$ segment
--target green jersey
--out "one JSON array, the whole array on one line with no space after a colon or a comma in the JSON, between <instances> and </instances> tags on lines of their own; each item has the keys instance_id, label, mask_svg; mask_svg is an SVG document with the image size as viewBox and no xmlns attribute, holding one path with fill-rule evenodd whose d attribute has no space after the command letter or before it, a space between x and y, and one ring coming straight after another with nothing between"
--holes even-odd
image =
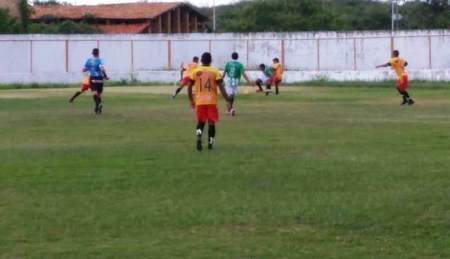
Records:
<instances>
[{"instance_id":1,"label":"green jersey","mask_svg":"<svg viewBox=\"0 0 450 259\"><path fill-rule=\"evenodd\" d=\"M273 76L273 72L271 68L268 66L267 65L263 73L268 77L272 77Z\"/></svg>"},{"instance_id":2,"label":"green jersey","mask_svg":"<svg viewBox=\"0 0 450 259\"><path fill-rule=\"evenodd\" d=\"M242 75L245 71L243 64L237 61L231 61L227 63L225 67L225 71L227 75L226 82L225 80L226 86L236 87L239 86L239 85Z\"/></svg>"}]
</instances>

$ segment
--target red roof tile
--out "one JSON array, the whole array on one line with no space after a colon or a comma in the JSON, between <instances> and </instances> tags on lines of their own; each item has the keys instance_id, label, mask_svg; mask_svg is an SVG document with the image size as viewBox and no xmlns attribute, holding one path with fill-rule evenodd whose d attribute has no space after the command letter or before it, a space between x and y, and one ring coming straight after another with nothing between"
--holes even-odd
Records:
<instances>
[{"instance_id":1,"label":"red roof tile","mask_svg":"<svg viewBox=\"0 0 450 259\"><path fill-rule=\"evenodd\" d=\"M62 18L71 19L81 19L86 15L91 15L96 18L101 19L152 19L162 14L183 4L180 2L175 2L171 3L138 3L118 4L96 5L70 6L33 6L34 13L30 19L36 20L43 16L50 15Z\"/></svg>"},{"instance_id":2,"label":"red roof tile","mask_svg":"<svg viewBox=\"0 0 450 259\"><path fill-rule=\"evenodd\" d=\"M128 24L118 25L120 24L112 25L96 25L95 27L99 29L102 32L108 34L137 34L141 33L150 26L149 22L145 23L132 24Z\"/></svg>"}]
</instances>

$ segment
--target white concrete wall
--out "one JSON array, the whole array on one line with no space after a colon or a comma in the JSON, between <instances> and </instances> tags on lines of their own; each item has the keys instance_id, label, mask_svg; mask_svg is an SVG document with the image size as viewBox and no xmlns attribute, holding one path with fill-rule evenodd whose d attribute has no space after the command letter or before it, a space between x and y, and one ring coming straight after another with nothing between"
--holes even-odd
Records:
<instances>
[{"instance_id":1,"label":"white concrete wall","mask_svg":"<svg viewBox=\"0 0 450 259\"><path fill-rule=\"evenodd\" d=\"M387 69L374 71L374 66L389 61L391 49L399 49L402 57L409 61L408 71L412 79L435 80L449 80L450 56L450 31L401 31L392 36L390 32L355 32L275 33L241 34L180 34L138 35L0 35L0 83L78 83L82 77L80 72L93 47L99 47L104 62L110 76L114 80L133 77L146 81L175 82L179 76L178 70L181 62L187 63L195 56L199 56L207 50L213 54L213 65L222 68L234 50L240 54L240 61L250 70L255 70L260 63L270 64L273 57L278 57L286 68L285 81L290 83L325 78L331 80L378 80L393 79L395 75Z\"/></svg>"}]
</instances>

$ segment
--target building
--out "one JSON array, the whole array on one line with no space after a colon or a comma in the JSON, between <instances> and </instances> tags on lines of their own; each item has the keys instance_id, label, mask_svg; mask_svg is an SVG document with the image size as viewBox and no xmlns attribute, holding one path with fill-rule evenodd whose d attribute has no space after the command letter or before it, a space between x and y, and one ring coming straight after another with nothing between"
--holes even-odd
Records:
<instances>
[{"instance_id":1,"label":"building","mask_svg":"<svg viewBox=\"0 0 450 259\"><path fill-rule=\"evenodd\" d=\"M136 3L118 4L96 5L70 6L33 6L34 13L30 19L34 22L40 22L49 17L57 18L59 21L69 20L77 22L84 21L99 29L102 32L108 34L131 34L154 33L188 33L203 32L206 28L206 24L210 19L196 10L196 8L189 4L178 2L173 3Z\"/></svg>"}]
</instances>

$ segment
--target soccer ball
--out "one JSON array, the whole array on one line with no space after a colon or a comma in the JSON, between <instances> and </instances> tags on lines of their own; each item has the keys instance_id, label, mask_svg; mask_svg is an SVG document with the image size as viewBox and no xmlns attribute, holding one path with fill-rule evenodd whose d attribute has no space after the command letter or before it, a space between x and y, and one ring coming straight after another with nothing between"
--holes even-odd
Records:
<instances>
[{"instance_id":1,"label":"soccer ball","mask_svg":"<svg viewBox=\"0 0 450 259\"><path fill-rule=\"evenodd\" d=\"M245 90L244 93L244 95L249 95L250 93L250 91L249 90Z\"/></svg>"}]
</instances>

